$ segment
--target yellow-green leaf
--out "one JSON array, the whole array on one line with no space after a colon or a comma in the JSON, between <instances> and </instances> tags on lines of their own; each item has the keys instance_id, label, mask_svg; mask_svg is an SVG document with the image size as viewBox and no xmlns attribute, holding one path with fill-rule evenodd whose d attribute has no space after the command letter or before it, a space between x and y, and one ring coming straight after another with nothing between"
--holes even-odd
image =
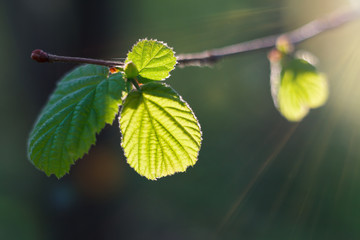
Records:
<instances>
[{"instance_id":1,"label":"yellow-green leaf","mask_svg":"<svg viewBox=\"0 0 360 240\"><path fill-rule=\"evenodd\" d=\"M163 80L170 76L170 71L172 71L177 63L175 55L173 50L164 43L155 40L151 40L143 39L136 43L128 54L127 58L125 62L127 63L131 61L136 67L141 77L146 79L160 81L158 80Z\"/></svg>"},{"instance_id":2,"label":"yellow-green leaf","mask_svg":"<svg viewBox=\"0 0 360 240\"><path fill-rule=\"evenodd\" d=\"M283 66L275 65L280 63L272 63L272 77L271 81L273 98L276 106L283 116L290 121L300 121L305 117L311 108L316 108L322 106L326 101L328 97L328 86L326 76L323 74L318 72L315 66L302 59L293 58L287 61L283 61Z\"/></svg>"},{"instance_id":3,"label":"yellow-green leaf","mask_svg":"<svg viewBox=\"0 0 360 240\"><path fill-rule=\"evenodd\" d=\"M188 166L192 166L196 163L201 142L201 132L199 124L191 109L172 88L164 84L154 82L143 85L140 91L134 91L129 94L126 99L122 109L119 121L122 134L122 146L124 150L127 161L140 175L152 180L179 172L185 171Z\"/></svg>"}]
</instances>

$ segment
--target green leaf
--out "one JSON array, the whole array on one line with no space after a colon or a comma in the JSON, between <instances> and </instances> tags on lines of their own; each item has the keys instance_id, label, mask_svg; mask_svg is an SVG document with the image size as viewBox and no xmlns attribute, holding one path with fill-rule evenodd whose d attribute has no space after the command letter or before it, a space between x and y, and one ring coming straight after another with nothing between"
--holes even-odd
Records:
<instances>
[{"instance_id":1,"label":"green leaf","mask_svg":"<svg viewBox=\"0 0 360 240\"><path fill-rule=\"evenodd\" d=\"M119 119L122 136L122 145L129 164L141 175L152 180L179 172L185 171L187 167L195 164L196 162L201 143L201 132L199 124L191 109L173 89L164 84L154 82L142 85L141 91L134 91L129 94L126 99Z\"/></svg>"},{"instance_id":2,"label":"green leaf","mask_svg":"<svg viewBox=\"0 0 360 240\"><path fill-rule=\"evenodd\" d=\"M302 59L295 58L283 62L283 67L274 65L272 67L272 77L271 81L273 98L276 106L282 115L290 121L300 121L305 117L311 108L316 108L324 105L328 97L328 87L327 80L324 74L318 72L315 66Z\"/></svg>"},{"instance_id":3,"label":"green leaf","mask_svg":"<svg viewBox=\"0 0 360 240\"><path fill-rule=\"evenodd\" d=\"M30 161L36 166L48 175L54 174L59 178L69 172L70 168L74 161L83 156L96 141L96 135L107 123L111 124L119 110L123 97L128 86L123 79L121 73L114 74L109 76L109 69L105 67L90 65L85 65L77 68L68 74L57 84L57 88L48 101L32 131L28 144L28 153Z\"/></svg>"},{"instance_id":4,"label":"green leaf","mask_svg":"<svg viewBox=\"0 0 360 240\"><path fill-rule=\"evenodd\" d=\"M126 61L126 63L132 61L135 65L138 71L140 76L147 79L159 81L159 80L163 80L170 76L170 71L172 71L177 62L174 55L174 51L164 43L154 40L150 40L144 39L136 43L128 54Z\"/></svg>"}]
</instances>

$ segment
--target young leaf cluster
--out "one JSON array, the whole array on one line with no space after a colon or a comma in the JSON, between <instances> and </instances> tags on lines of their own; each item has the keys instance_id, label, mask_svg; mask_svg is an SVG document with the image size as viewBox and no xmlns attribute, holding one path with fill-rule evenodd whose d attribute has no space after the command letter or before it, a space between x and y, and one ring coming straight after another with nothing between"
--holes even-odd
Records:
<instances>
[{"instance_id":1,"label":"young leaf cluster","mask_svg":"<svg viewBox=\"0 0 360 240\"><path fill-rule=\"evenodd\" d=\"M176 58L172 49L162 42L144 39L138 42L129 53L125 62L125 66L116 66L119 71L111 74L108 67L92 65L80 66L61 79L46 105L42 111L30 135L28 146L28 153L30 161L38 168L48 175L54 174L59 178L69 172L71 165L89 151L90 146L95 144L96 136L106 124L112 124L122 105L119 117L120 127L122 134L122 145L128 163L141 175L152 180L165 176L184 171L196 163L201 143L201 133L200 126L193 112L187 104L172 88L161 81L170 76L170 72L176 64Z\"/></svg>"}]
</instances>

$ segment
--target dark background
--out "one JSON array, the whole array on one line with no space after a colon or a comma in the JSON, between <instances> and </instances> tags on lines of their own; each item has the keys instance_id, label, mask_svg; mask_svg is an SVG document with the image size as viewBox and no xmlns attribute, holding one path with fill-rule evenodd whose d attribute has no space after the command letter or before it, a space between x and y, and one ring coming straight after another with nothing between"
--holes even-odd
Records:
<instances>
[{"instance_id":1,"label":"dark background","mask_svg":"<svg viewBox=\"0 0 360 240\"><path fill-rule=\"evenodd\" d=\"M105 0L101 1L41 0L0 0L0 127L0 239L360 239L360 233L360 93L360 22L357 21L307 41L297 47L309 50L319 58L321 70L329 76L330 98L324 107L314 110L299 124L287 122L274 108L270 93L267 50L248 53L226 59L211 68L177 68L167 82L177 90L190 105L201 123L204 139L197 164L183 173L153 181L141 177L126 163L120 145L120 135L116 121L98 136L97 145L71 169L70 174L59 180L37 170L26 158L27 137L39 113L55 86L57 79L76 66L69 64L37 64L28 57L33 49L40 48L55 54L109 59L126 57L127 52L138 39L148 37L165 41L178 53L194 52L227 45L293 29L350 3L345 0L237 0L127 1Z\"/></svg>"}]
</instances>

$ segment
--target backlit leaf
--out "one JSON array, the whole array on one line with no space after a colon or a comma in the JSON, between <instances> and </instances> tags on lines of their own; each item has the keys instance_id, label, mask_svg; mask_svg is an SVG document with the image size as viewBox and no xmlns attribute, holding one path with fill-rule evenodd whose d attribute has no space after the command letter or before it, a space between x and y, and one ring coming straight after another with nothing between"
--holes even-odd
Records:
<instances>
[{"instance_id":1,"label":"backlit leaf","mask_svg":"<svg viewBox=\"0 0 360 240\"><path fill-rule=\"evenodd\" d=\"M328 97L328 87L327 80L324 74L318 72L315 66L302 59L295 58L283 62L281 67L279 63L272 63L272 74L271 81L273 98L276 106L282 115L290 121L300 121L306 116L310 108L316 108L322 106L326 101Z\"/></svg>"},{"instance_id":2,"label":"backlit leaf","mask_svg":"<svg viewBox=\"0 0 360 240\"><path fill-rule=\"evenodd\" d=\"M161 42L154 40L150 40L144 39L136 43L128 54L126 61L126 63L132 61L136 66L140 76L147 79L154 80L163 80L170 76L170 71L172 71L177 62L172 49L165 44Z\"/></svg>"},{"instance_id":3,"label":"backlit leaf","mask_svg":"<svg viewBox=\"0 0 360 240\"><path fill-rule=\"evenodd\" d=\"M59 178L69 172L70 167L77 159L82 157L96 141L96 135L107 123L111 124L119 110L123 97L128 86L123 79L120 72L109 76L109 68L92 65L85 65L77 68L68 74L58 83L55 91L50 98L33 129L28 144L28 155L31 162L37 167L42 170L48 175L54 174Z\"/></svg>"},{"instance_id":4,"label":"backlit leaf","mask_svg":"<svg viewBox=\"0 0 360 240\"><path fill-rule=\"evenodd\" d=\"M124 150L127 161L140 175L152 180L179 172L185 171L188 166L192 166L196 163L201 141L201 132L199 124L191 109L172 88L164 84L153 82L142 85L141 91L134 91L129 94L126 99L119 119L122 136L122 146Z\"/></svg>"}]
</instances>

